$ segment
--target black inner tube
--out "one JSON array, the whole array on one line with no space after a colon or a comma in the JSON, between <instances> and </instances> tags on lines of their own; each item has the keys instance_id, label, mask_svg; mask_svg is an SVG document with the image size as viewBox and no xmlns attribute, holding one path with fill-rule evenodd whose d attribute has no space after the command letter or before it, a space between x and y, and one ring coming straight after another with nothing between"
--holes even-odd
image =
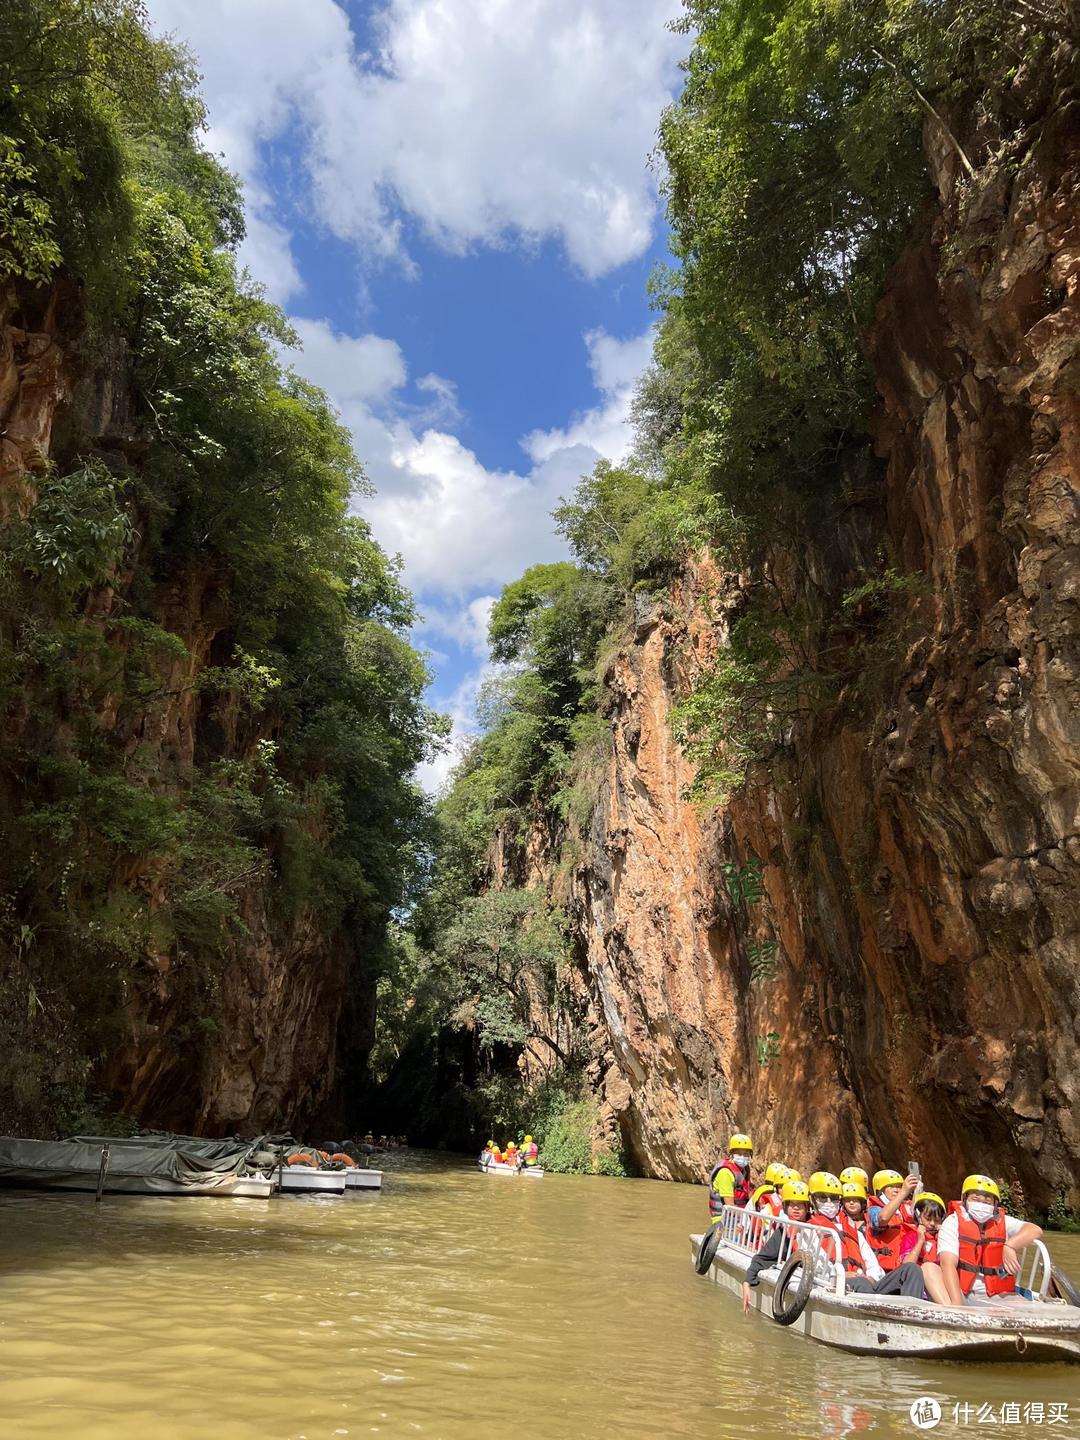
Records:
<instances>
[{"instance_id":1,"label":"black inner tube","mask_svg":"<svg viewBox=\"0 0 1080 1440\"><path fill-rule=\"evenodd\" d=\"M711 1266L721 1239L721 1228L720 1224L714 1224L703 1240L696 1258L695 1265L696 1273L700 1275L706 1274Z\"/></svg>"},{"instance_id":2,"label":"black inner tube","mask_svg":"<svg viewBox=\"0 0 1080 1440\"><path fill-rule=\"evenodd\" d=\"M1080 1292L1067 1275L1058 1267L1054 1264L1051 1268L1051 1278L1052 1282L1051 1293L1056 1291L1057 1295L1071 1305L1080 1307Z\"/></svg>"},{"instance_id":3,"label":"black inner tube","mask_svg":"<svg viewBox=\"0 0 1080 1440\"><path fill-rule=\"evenodd\" d=\"M800 1252L789 1257L780 1272L772 1298L772 1316L778 1324L788 1326L798 1319L807 1304L813 1283L813 1268ZM796 1271L801 1271L798 1283L789 1300L788 1293Z\"/></svg>"}]
</instances>

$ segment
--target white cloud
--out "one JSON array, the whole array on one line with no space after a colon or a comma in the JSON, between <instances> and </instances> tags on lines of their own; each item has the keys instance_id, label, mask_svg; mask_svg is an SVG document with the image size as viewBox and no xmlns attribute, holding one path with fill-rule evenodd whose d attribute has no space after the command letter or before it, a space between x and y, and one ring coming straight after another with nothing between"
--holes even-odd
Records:
<instances>
[{"instance_id":1,"label":"white cloud","mask_svg":"<svg viewBox=\"0 0 1080 1440\"><path fill-rule=\"evenodd\" d=\"M416 777L418 782L427 793L437 796L444 787L451 771L461 760L470 742L478 732L476 717L477 696L496 668L487 660L462 680L448 702L440 705L440 709L451 718L451 731L446 749L434 758L417 766Z\"/></svg>"},{"instance_id":2,"label":"white cloud","mask_svg":"<svg viewBox=\"0 0 1080 1440\"><path fill-rule=\"evenodd\" d=\"M346 414L356 403L371 404L383 401L406 383L407 371L403 354L395 341L370 334L356 337L339 334L325 321L292 317L291 322L302 343L302 356L290 357L295 368L331 395L339 409Z\"/></svg>"},{"instance_id":3,"label":"white cloud","mask_svg":"<svg viewBox=\"0 0 1080 1440\"><path fill-rule=\"evenodd\" d=\"M486 657L488 650L487 635L491 612L498 597L492 595L481 595L448 610L429 603L425 605L423 621L418 628L420 634L426 636L436 635L452 638L460 648L470 650L477 655Z\"/></svg>"},{"instance_id":4,"label":"white cloud","mask_svg":"<svg viewBox=\"0 0 1080 1440\"><path fill-rule=\"evenodd\" d=\"M585 336L593 382L603 388L600 406L575 419L566 429L534 433L523 442L534 464L526 473L488 468L457 436L431 422L428 409L407 404L400 393L408 379L403 354L394 342L372 335L354 337L338 333L326 322L300 318L293 322L304 343L304 352L288 357L297 370L325 388L352 432L355 448L376 491L360 505L386 551L404 556L406 582L429 604L466 606L478 591L490 595L534 563L562 558L566 548L552 527L551 512L601 456L617 461L630 443L627 410L637 373L648 363L650 334L622 342L597 330ZM441 404L454 392L440 377L426 376L422 388Z\"/></svg>"},{"instance_id":5,"label":"white cloud","mask_svg":"<svg viewBox=\"0 0 1080 1440\"><path fill-rule=\"evenodd\" d=\"M573 447L583 447L614 462L624 458L633 440L629 413L637 380L650 363L653 339L651 330L625 341L619 340L599 328L585 333L584 337L595 387L603 395L602 404L575 417L566 428L531 432L521 440L522 447L535 463L540 464Z\"/></svg>"},{"instance_id":6,"label":"white cloud","mask_svg":"<svg viewBox=\"0 0 1080 1440\"><path fill-rule=\"evenodd\" d=\"M247 195L246 234L238 253L240 264L248 268L254 280L264 286L269 298L279 305L284 305L304 291L303 281L293 255L288 231L267 217L268 204L256 197L250 186Z\"/></svg>"},{"instance_id":7,"label":"white cloud","mask_svg":"<svg viewBox=\"0 0 1080 1440\"><path fill-rule=\"evenodd\" d=\"M150 0L154 23L190 41L201 62L211 115L210 141L251 186L260 181L261 148L283 134L303 137L303 162L317 219L371 257L404 257L405 222L412 220L446 250L557 238L574 264L590 277L644 254L650 241L656 212L655 184L647 164L661 110L674 88L685 40L666 25L682 10L678 0L384 0L373 15L374 53L360 53L341 4L321 0ZM280 218L255 199L255 224L280 231ZM291 281L279 233L273 280ZM269 249L266 233L251 249L259 255Z\"/></svg>"}]
</instances>

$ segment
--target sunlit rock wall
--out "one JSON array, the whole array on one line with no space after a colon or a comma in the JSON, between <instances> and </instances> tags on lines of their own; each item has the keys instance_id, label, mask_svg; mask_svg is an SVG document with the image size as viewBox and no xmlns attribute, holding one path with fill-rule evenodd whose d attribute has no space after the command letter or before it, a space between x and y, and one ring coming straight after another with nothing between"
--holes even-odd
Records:
<instances>
[{"instance_id":1,"label":"sunlit rock wall","mask_svg":"<svg viewBox=\"0 0 1080 1440\"><path fill-rule=\"evenodd\" d=\"M880 703L853 714L840 696L834 710L800 726L727 811L699 812L683 798L692 773L671 736L670 709L725 631L697 602L734 586L699 556L664 600L640 612L608 676L614 745L570 882L554 879L550 852L534 845L526 882L557 889L569 906L578 953L577 1002L591 1039L593 1088L645 1174L700 1178L733 1124L754 1132L760 1155L806 1166L922 1162L924 1173L947 1192L973 1167L1005 1175L1031 1205L1080 1202L1080 220L1080 102L1070 86L1045 95L1012 139L970 137L981 164L978 185L962 185L954 152L927 139L937 202L888 282L869 341L880 397L871 483L842 526L794 566L774 552L774 573L794 597L807 571L835 586L878 550L927 582L925 596L913 599L913 636L880 683ZM761 861L765 894L758 903L733 905L722 864L741 867ZM776 944L774 978L752 981L753 943Z\"/></svg>"}]
</instances>

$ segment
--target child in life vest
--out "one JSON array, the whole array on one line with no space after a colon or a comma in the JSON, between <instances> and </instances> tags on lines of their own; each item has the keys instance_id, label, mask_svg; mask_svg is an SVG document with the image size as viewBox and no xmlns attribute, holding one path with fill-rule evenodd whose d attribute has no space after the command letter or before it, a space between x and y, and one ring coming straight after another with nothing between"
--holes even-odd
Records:
<instances>
[{"instance_id":1,"label":"child in life vest","mask_svg":"<svg viewBox=\"0 0 1080 1440\"><path fill-rule=\"evenodd\" d=\"M915 1196L912 1209L916 1229L905 1231L901 1241L901 1260L917 1262L921 1269L925 1293L925 1297L937 1303L947 1305L951 1303L938 1260L938 1234L945 1215L945 1202L935 1192L923 1191Z\"/></svg>"}]
</instances>

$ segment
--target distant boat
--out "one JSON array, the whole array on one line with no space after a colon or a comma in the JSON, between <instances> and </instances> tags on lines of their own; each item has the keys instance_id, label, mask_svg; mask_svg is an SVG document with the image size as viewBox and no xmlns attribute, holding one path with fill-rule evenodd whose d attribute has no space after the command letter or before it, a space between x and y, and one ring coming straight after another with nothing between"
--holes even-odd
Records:
<instances>
[{"instance_id":1,"label":"distant boat","mask_svg":"<svg viewBox=\"0 0 1080 1440\"><path fill-rule=\"evenodd\" d=\"M480 1169L486 1174L515 1175L531 1178L543 1178L545 1173L543 1169L537 1166L528 1166L520 1167L492 1161L488 1159L479 1159L478 1164Z\"/></svg>"},{"instance_id":2,"label":"distant boat","mask_svg":"<svg viewBox=\"0 0 1080 1440\"><path fill-rule=\"evenodd\" d=\"M46 1141L0 1137L0 1186L96 1192L100 1183L103 1193L240 1198L269 1198L275 1183L271 1176L251 1172L246 1162L247 1147L236 1147L212 1157L160 1144L141 1144L138 1139L119 1139Z\"/></svg>"}]
</instances>

